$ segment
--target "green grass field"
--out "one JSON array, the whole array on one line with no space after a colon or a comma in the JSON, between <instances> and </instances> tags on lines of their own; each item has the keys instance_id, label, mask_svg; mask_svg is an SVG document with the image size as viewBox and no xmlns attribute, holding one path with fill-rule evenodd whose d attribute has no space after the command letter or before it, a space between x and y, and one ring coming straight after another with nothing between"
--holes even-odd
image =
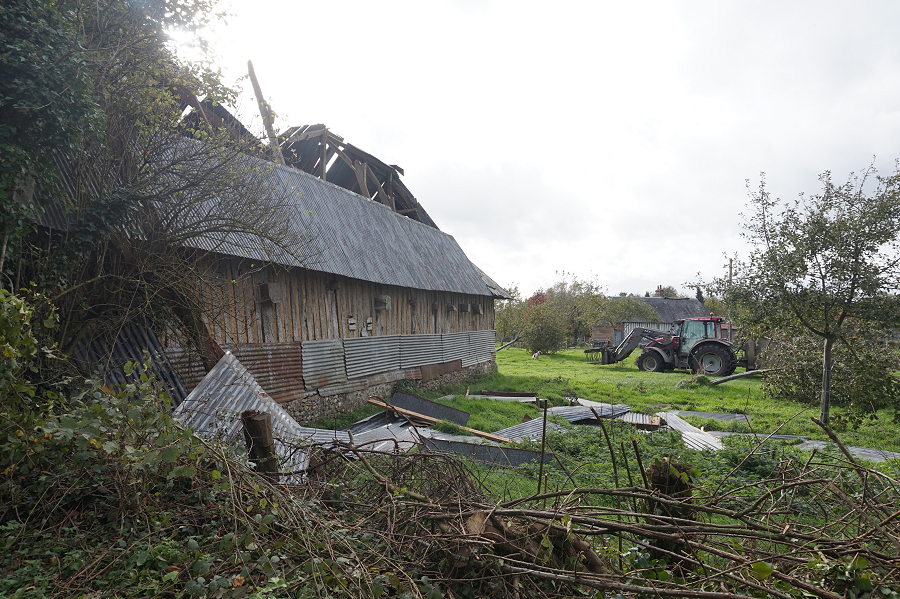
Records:
<instances>
[{"instance_id":1,"label":"green grass field","mask_svg":"<svg viewBox=\"0 0 900 599\"><path fill-rule=\"evenodd\" d=\"M498 373L479 377L467 385L458 385L444 389L443 394L464 395L467 386L471 394L486 390L531 392L560 404L565 397L574 396L595 401L627 404L636 412L653 413L667 409L748 414L751 427L741 423L715 423L693 420L694 425L706 425L707 429L728 430L746 432L792 434L827 440L825 433L809 419L818 415L818 407L768 397L763 393L760 378L752 377L731 381L715 386L692 384L692 375L686 372L651 373L638 371L632 357L619 364L602 366L587 363L582 350L574 349L544 356L534 361L526 350L508 348L497 353ZM832 425L846 444L900 452L900 427L893 420L893 411L883 410L874 418L865 418L855 427L845 424L845 411L839 407L832 407ZM454 406L472 412L475 406L453 402ZM496 430L502 422L493 421L489 424ZM429 394L432 399L441 394Z\"/></svg>"},{"instance_id":2,"label":"green grass field","mask_svg":"<svg viewBox=\"0 0 900 599\"><path fill-rule=\"evenodd\" d=\"M706 430L804 435L812 439L827 440L827 435L809 419L819 414L818 406L771 398L763 393L760 377L749 377L712 386L695 383L689 372L650 373L638 371L633 356L619 364L602 366L585 362L583 349L570 349L533 360L526 350L508 348L497 353L498 373L475 377L467 383L444 387L439 392L411 391L421 396L434 400L447 395L457 396L443 402L471 413L470 428L491 432L519 423L524 415L539 416L539 410L534 406L463 398L467 390L474 395L483 390L528 392L550 401L552 405L563 405L567 396L614 404L626 404L634 411L651 414L668 409L692 411L747 414L750 419L750 426L740 422L726 423L685 418L696 426L705 426ZM900 425L894 422L892 410L883 410L851 425L842 407L832 406L832 426L845 444L900 452ZM334 419L320 420L309 425L324 428L341 428L380 410L372 405Z\"/></svg>"}]
</instances>

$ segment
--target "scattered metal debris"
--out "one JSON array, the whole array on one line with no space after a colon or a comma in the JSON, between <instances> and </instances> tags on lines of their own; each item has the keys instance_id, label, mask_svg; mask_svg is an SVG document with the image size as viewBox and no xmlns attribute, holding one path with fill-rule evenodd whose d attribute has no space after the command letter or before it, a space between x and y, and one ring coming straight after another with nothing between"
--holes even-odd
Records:
<instances>
[{"instance_id":1,"label":"scattered metal debris","mask_svg":"<svg viewBox=\"0 0 900 599\"><path fill-rule=\"evenodd\" d=\"M347 432L302 427L262 389L253 376L231 353L227 352L201 382L174 411L174 415L186 426L201 434L220 437L226 442L243 444L242 428L240 418L241 413L248 410L270 413L275 443L283 482L300 482L309 463L308 446L313 445L330 445L336 441L350 443L350 436Z\"/></svg>"},{"instance_id":2,"label":"scattered metal debris","mask_svg":"<svg viewBox=\"0 0 900 599\"><path fill-rule=\"evenodd\" d=\"M657 415L661 417L665 422L668 428L681 432L684 443L690 448L698 450L710 450L717 451L723 448L721 440L691 425L681 418L674 412L659 412Z\"/></svg>"},{"instance_id":3,"label":"scattered metal debris","mask_svg":"<svg viewBox=\"0 0 900 599\"><path fill-rule=\"evenodd\" d=\"M391 405L441 420L445 420L464 427L468 422L470 416L467 412L448 406L441 404L416 396L399 392L394 394L391 400Z\"/></svg>"}]
</instances>

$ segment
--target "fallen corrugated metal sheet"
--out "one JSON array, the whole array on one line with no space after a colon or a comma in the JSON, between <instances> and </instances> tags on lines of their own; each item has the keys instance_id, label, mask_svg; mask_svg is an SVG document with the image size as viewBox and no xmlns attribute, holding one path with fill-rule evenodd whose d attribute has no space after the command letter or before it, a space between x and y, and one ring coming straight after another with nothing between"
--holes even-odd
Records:
<instances>
[{"instance_id":1,"label":"fallen corrugated metal sheet","mask_svg":"<svg viewBox=\"0 0 900 599\"><path fill-rule=\"evenodd\" d=\"M537 451L501 447L488 444L478 444L423 437L423 441L426 447L439 451L466 456L474 460L511 467L519 467L526 464L540 465L541 459L541 453ZM544 463L548 464L553 458L553 454L545 452Z\"/></svg>"},{"instance_id":2,"label":"fallen corrugated metal sheet","mask_svg":"<svg viewBox=\"0 0 900 599\"><path fill-rule=\"evenodd\" d=\"M302 343L302 358L304 383L307 389L312 389L348 381L345 365L344 347L341 339L328 339L326 340L308 341Z\"/></svg>"},{"instance_id":3,"label":"fallen corrugated metal sheet","mask_svg":"<svg viewBox=\"0 0 900 599\"><path fill-rule=\"evenodd\" d=\"M402 335L400 342L400 354L402 367L406 368L431 364L441 363L443 360L443 346L442 335L438 334L424 334L420 335Z\"/></svg>"},{"instance_id":4,"label":"fallen corrugated metal sheet","mask_svg":"<svg viewBox=\"0 0 900 599\"><path fill-rule=\"evenodd\" d=\"M548 408L548 414L559 416L572 423L575 423L587 420L596 420L597 415L602 418L616 418L630 411L630 407L622 404L613 405L607 404L601 404L595 407L575 406L567 406Z\"/></svg>"},{"instance_id":5,"label":"fallen corrugated metal sheet","mask_svg":"<svg viewBox=\"0 0 900 599\"><path fill-rule=\"evenodd\" d=\"M175 410L174 415L186 426L201 434L220 436L228 443L243 444L242 426L240 420L241 413L248 410L270 413L276 445L276 453L281 461L280 470L290 474L282 478L282 482L298 482L308 465L308 453L297 446L332 443L337 440L349 443L351 437L345 432L302 427L269 396L234 355L228 352Z\"/></svg>"},{"instance_id":6,"label":"fallen corrugated metal sheet","mask_svg":"<svg viewBox=\"0 0 900 599\"><path fill-rule=\"evenodd\" d=\"M391 400L391 405L427 416L454 423L461 426L467 425L470 416L467 412L412 395L398 392L394 394Z\"/></svg>"},{"instance_id":7,"label":"fallen corrugated metal sheet","mask_svg":"<svg viewBox=\"0 0 900 599\"><path fill-rule=\"evenodd\" d=\"M680 431L685 445L693 449L702 450L711 450L716 451L723 448L721 440L704 432L688 423L673 412L661 412L656 415L661 417L669 428Z\"/></svg>"},{"instance_id":8,"label":"fallen corrugated metal sheet","mask_svg":"<svg viewBox=\"0 0 900 599\"><path fill-rule=\"evenodd\" d=\"M163 383L174 405L178 405L187 396L187 392L175 370L170 363L155 333L147 326L137 323L123 325L117 332L93 337L84 337L76 346L73 352L73 357L82 369L90 371L101 368L106 382L110 385L122 385L138 382L143 370L143 365L149 358L152 371L158 380ZM136 365L131 375L127 375L123 368L127 362Z\"/></svg>"},{"instance_id":9,"label":"fallen corrugated metal sheet","mask_svg":"<svg viewBox=\"0 0 900 599\"><path fill-rule=\"evenodd\" d=\"M380 336L349 338L343 340L347 379L353 379L381 372L401 369L401 335L384 335Z\"/></svg>"},{"instance_id":10,"label":"fallen corrugated metal sheet","mask_svg":"<svg viewBox=\"0 0 900 599\"><path fill-rule=\"evenodd\" d=\"M635 425L637 428L645 430L658 430L661 424L659 416L652 416L636 412L628 412L615 417L614 419L623 421Z\"/></svg>"},{"instance_id":11,"label":"fallen corrugated metal sheet","mask_svg":"<svg viewBox=\"0 0 900 599\"><path fill-rule=\"evenodd\" d=\"M352 435L354 445L372 451L406 451L416 444L419 438L416 427L412 427L404 417L385 411L356 422L345 430Z\"/></svg>"},{"instance_id":12,"label":"fallen corrugated metal sheet","mask_svg":"<svg viewBox=\"0 0 900 599\"><path fill-rule=\"evenodd\" d=\"M520 441L524 439L539 440L541 439L543 427L543 417L532 419L531 421L493 432L492 434L510 439L514 441ZM565 430L562 426L556 424L548 421L547 424L547 432L553 431L558 432Z\"/></svg>"}]
</instances>

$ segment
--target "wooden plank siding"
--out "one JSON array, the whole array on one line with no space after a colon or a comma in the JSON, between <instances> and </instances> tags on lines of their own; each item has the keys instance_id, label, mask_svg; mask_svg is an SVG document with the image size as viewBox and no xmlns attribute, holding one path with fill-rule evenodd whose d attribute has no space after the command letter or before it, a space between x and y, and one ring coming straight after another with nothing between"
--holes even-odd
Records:
<instances>
[{"instance_id":1,"label":"wooden plank siding","mask_svg":"<svg viewBox=\"0 0 900 599\"><path fill-rule=\"evenodd\" d=\"M400 334L441 334L494 329L493 301L491 297L438 291L413 289L374 283L298 268L263 265L239 258L222 257L206 269L207 311L211 318L210 331L221 345L235 346L264 343L294 343L314 340ZM374 310L374 295L391 296L391 310ZM459 304L481 305L483 315L458 311ZM348 319L352 316L356 321L356 330L350 330ZM372 318L372 331L365 330L367 318ZM449 310L447 306L456 306L457 310ZM437 302L437 313L432 309Z\"/></svg>"}]
</instances>

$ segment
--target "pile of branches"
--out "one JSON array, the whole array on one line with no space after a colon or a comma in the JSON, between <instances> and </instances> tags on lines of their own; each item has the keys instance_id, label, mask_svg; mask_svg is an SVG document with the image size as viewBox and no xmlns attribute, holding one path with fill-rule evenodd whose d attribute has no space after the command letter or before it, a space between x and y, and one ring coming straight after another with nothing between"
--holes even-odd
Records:
<instances>
[{"instance_id":1,"label":"pile of branches","mask_svg":"<svg viewBox=\"0 0 900 599\"><path fill-rule=\"evenodd\" d=\"M359 526L378 539L384 555L398 557L455 596L465 596L463 588L476 588L476 596L501 597L571 596L599 591L629 595L718 598L765 596L784 597L895 597L900 591L900 536L897 480L857 463L848 452L836 458L815 452L804 461L785 457L770 477L739 488L705 488L691 480L690 467L659 460L644 470L643 485L618 488L573 488L498 501L490 497L475 480L498 476L496 467L486 476L475 464L422 450L413 453L368 455L358 452L354 511L362 518Z\"/></svg>"},{"instance_id":2,"label":"pile of branches","mask_svg":"<svg viewBox=\"0 0 900 599\"><path fill-rule=\"evenodd\" d=\"M895 597L900 589L899 483L892 477L854 462L850 455L783 456L770 476L740 486L699 479L688 466L656 459L625 487L585 488L574 484L546 493L526 471L506 469L419 447L416 451L383 453L350 444L314 460L316 466L303 485L285 485L253 473L244 457L192 434L151 406L94 390L63 414L27 420L10 412L0 422L6 445L0 447L0 594L27 597L115 596L240 598L247 597L473 597L508 598L593 596L597 593L709 598L766 596L785 597Z\"/></svg>"}]
</instances>

